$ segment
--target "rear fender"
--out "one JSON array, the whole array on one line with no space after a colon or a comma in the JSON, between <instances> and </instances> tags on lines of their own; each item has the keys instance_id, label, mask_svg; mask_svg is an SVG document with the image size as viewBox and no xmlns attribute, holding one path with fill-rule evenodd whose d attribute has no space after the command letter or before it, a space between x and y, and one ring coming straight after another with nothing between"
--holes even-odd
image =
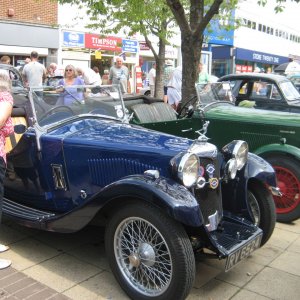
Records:
<instances>
[{"instance_id":1,"label":"rear fender","mask_svg":"<svg viewBox=\"0 0 300 300\"><path fill-rule=\"evenodd\" d=\"M300 160L300 149L294 146L286 144L271 144L258 148L255 152L255 154L259 155L262 157L266 157L270 155L275 153L284 154L286 155L287 154L294 157L299 160Z\"/></svg>"},{"instance_id":2,"label":"rear fender","mask_svg":"<svg viewBox=\"0 0 300 300\"><path fill-rule=\"evenodd\" d=\"M101 203L107 204L111 201L113 201L118 198L138 199L144 201L146 201L158 207L168 214L168 215L184 225L195 227L199 227L203 224L203 220L201 216L199 205L193 195L183 186L169 179L163 178L154 179L154 177L145 175L133 175L122 179L104 188L99 194L95 196L97 199L101 199Z\"/></svg>"}]
</instances>

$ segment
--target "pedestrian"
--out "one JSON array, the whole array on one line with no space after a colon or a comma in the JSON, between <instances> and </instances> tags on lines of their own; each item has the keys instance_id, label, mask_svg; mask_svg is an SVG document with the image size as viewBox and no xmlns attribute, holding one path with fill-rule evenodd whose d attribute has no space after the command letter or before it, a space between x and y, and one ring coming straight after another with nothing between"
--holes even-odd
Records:
<instances>
[{"instance_id":1,"label":"pedestrian","mask_svg":"<svg viewBox=\"0 0 300 300\"><path fill-rule=\"evenodd\" d=\"M53 62L53 63L50 64L48 68L48 75L51 77L59 76L63 76L63 73L61 69L59 69L57 64Z\"/></svg>"},{"instance_id":2,"label":"pedestrian","mask_svg":"<svg viewBox=\"0 0 300 300\"><path fill-rule=\"evenodd\" d=\"M163 77L164 87L164 95L163 99L164 103L168 103L167 91L168 87L167 86L169 81L171 77L171 75L174 70L174 68L172 60L167 60L165 65Z\"/></svg>"},{"instance_id":3,"label":"pedestrian","mask_svg":"<svg viewBox=\"0 0 300 300\"><path fill-rule=\"evenodd\" d=\"M176 110L177 110L182 97L182 68L183 67L180 66L176 67L172 73L172 74L167 86L167 91L168 103Z\"/></svg>"},{"instance_id":4,"label":"pedestrian","mask_svg":"<svg viewBox=\"0 0 300 300\"><path fill-rule=\"evenodd\" d=\"M156 63L153 63L152 67L149 72L148 76L149 80L150 94L151 97L154 97L155 89L156 70Z\"/></svg>"},{"instance_id":5,"label":"pedestrian","mask_svg":"<svg viewBox=\"0 0 300 300\"><path fill-rule=\"evenodd\" d=\"M11 93L11 80L9 74L6 70L0 70L0 225L1 227L2 208L4 187L3 183L5 174L6 164L5 141L6 137L12 133L13 133L13 124L10 116L12 111L13 103L13 99ZM11 260L4 259L0 259L0 270L9 267L11 264ZM5 251L9 249L9 247L2 244L0 244L0 253Z\"/></svg>"},{"instance_id":6,"label":"pedestrian","mask_svg":"<svg viewBox=\"0 0 300 300\"><path fill-rule=\"evenodd\" d=\"M199 84L205 84L209 83L209 76L202 63L199 63L198 68L199 72L198 81Z\"/></svg>"},{"instance_id":7,"label":"pedestrian","mask_svg":"<svg viewBox=\"0 0 300 300\"><path fill-rule=\"evenodd\" d=\"M81 76L84 81L84 84L89 85L101 85L102 81L100 75L96 73L93 69L89 68L87 68L77 67L76 69L78 76Z\"/></svg>"},{"instance_id":8,"label":"pedestrian","mask_svg":"<svg viewBox=\"0 0 300 300\"><path fill-rule=\"evenodd\" d=\"M1 57L0 62L3 64L10 64L10 57L6 55L5 55Z\"/></svg>"},{"instance_id":9,"label":"pedestrian","mask_svg":"<svg viewBox=\"0 0 300 300\"><path fill-rule=\"evenodd\" d=\"M99 82L100 80L102 85L102 81L101 76L99 72L99 68L96 66L95 66L92 68L97 75Z\"/></svg>"},{"instance_id":10,"label":"pedestrian","mask_svg":"<svg viewBox=\"0 0 300 300\"><path fill-rule=\"evenodd\" d=\"M121 57L117 57L116 60L116 64L110 68L109 79L109 84L120 84L121 92L123 93L127 93L129 85L130 85L129 80L129 71L127 67L123 65L123 58Z\"/></svg>"},{"instance_id":11,"label":"pedestrian","mask_svg":"<svg viewBox=\"0 0 300 300\"><path fill-rule=\"evenodd\" d=\"M64 87L62 96L58 99L57 105L71 105L77 102L83 103L84 99L84 92L82 91L78 91L77 85L84 85L84 80L80 77L77 74L75 67L72 65L68 65L65 67L64 78L59 81L58 85ZM62 90L59 87L58 91Z\"/></svg>"},{"instance_id":12,"label":"pedestrian","mask_svg":"<svg viewBox=\"0 0 300 300\"><path fill-rule=\"evenodd\" d=\"M32 51L30 56L31 62L30 62L24 66L22 73L26 86L31 87L38 87L43 85L43 82L46 78L46 69L44 65L38 62L39 55L36 51Z\"/></svg>"},{"instance_id":13,"label":"pedestrian","mask_svg":"<svg viewBox=\"0 0 300 300\"><path fill-rule=\"evenodd\" d=\"M109 70L105 69L104 72L104 74L102 76L102 84L104 85L108 85L109 83Z\"/></svg>"}]
</instances>

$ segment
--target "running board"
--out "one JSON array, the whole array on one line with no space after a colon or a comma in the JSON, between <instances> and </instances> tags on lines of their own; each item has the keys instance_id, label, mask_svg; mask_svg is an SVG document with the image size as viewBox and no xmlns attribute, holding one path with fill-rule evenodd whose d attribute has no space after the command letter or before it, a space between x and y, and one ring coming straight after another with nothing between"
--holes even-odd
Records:
<instances>
[{"instance_id":1,"label":"running board","mask_svg":"<svg viewBox=\"0 0 300 300\"><path fill-rule=\"evenodd\" d=\"M54 213L46 211L35 209L15 202L7 199L3 197L3 213L9 217L16 218L20 220L32 222L37 223L45 222L46 220L54 218L56 216Z\"/></svg>"}]
</instances>

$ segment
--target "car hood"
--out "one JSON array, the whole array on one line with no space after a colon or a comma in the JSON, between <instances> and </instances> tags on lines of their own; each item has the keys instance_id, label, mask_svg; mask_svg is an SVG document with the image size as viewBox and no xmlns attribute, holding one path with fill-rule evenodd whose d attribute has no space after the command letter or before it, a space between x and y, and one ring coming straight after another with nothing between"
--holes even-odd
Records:
<instances>
[{"instance_id":1,"label":"car hood","mask_svg":"<svg viewBox=\"0 0 300 300\"><path fill-rule=\"evenodd\" d=\"M192 142L191 140L147 129L136 125L126 124L120 122L97 119L81 119L63 126L49 133L43 137L44 142L47 138L52 139L55 137L62 141L64 148L68 147L84 149L96 149L113 153L118 152L122 153L122 157L149 156L159 158L165 157L168 159L182 151L186 151Z\"/></svg>"},{"instance_id":2,"label":"car hood","mask_svg":"<svg viewBox=\"0 0 300 300\"><path fill-rule=\"evenodd\" d=\"M299 127L300 123L300 114L296 113L282 112L264 110L260 109L238 107L226 105L220 105L215 107L212 107L205 112L206 118L230 120L233 120L247 122L251 122L267 124L281 124Z\"/></svg>"}]
</instances>

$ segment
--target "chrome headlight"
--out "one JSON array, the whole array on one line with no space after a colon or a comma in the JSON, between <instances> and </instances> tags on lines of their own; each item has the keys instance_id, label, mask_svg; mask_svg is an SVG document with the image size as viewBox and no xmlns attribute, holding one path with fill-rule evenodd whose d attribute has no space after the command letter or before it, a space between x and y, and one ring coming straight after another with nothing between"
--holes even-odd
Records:
<instances>
[{"instance_id":1,"label":"chrome headlight","mask_svg":"<svg viewBox=\"0 0 300 300\"><path fill-rule=\"evenodd\" d=\"M198 178L200 162L198 156L194 154L189 153L185 153L182 157L178 166L178 176L184 186L188 187L188 188L196 184Z\"/></svg>"},{"instance_id":2,"label":"chrome headlight","mask_svg":"<svg viewBox=\"0 0 300 300\"><path fill-rule=\"evenodd\" d=\"M238 140L235 145L233 151L232 156L236 159L237 167L238 170L241 170L246 163L248 159L248 144L244 141Z\"/></svg>"},{"instance_id":3,"label":"chrome headlight","mask_svg":"<svg viewBox=\"0 0 300 300\"><path fill-rule=\"evenodd\" d=\"M226 159L228 160L226 165L226 169L228 174L231 179L234 179L236 175L237 171L242 169L246 163L248 159L248 144L244 141L240 140L236 140L232 142L223 147L222 151Z\"/></svg>"}]
</instances>

